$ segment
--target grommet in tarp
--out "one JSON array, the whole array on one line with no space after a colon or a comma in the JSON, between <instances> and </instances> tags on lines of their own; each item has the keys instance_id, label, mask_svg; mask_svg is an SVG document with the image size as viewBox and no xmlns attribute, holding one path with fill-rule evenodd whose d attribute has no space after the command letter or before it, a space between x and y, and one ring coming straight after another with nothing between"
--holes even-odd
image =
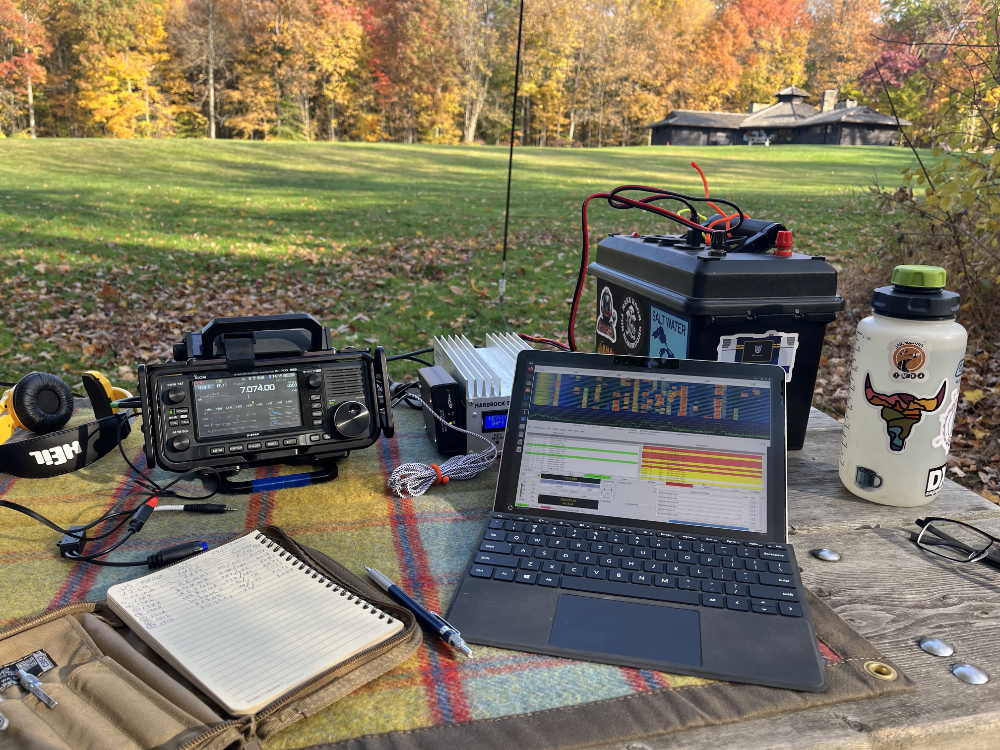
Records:
<instances>
[{"instance_id":1,"label":"grommet in tarp","mask_svg":"<svg viewBox=\"0 0 1000 750\"><path fill-rule=\"evenodd\" d=\"M886 681L893 681L897 679L898 674L894 668L887 664L877 661L869 661L864 664L864 670L870 675L878 679Z\"/></svg>"}]
</instances>

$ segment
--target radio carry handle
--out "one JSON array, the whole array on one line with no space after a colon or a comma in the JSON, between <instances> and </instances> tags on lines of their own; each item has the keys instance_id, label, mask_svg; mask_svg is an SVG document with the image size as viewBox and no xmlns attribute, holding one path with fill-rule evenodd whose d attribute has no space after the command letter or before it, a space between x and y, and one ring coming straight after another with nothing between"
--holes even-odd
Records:
<instances>
[{"instance_id":1,"label":"radio carry handle","mask_svg":"<svg viewBox=\"0 0 1000 750\"><path fill-rule=\"evenodd\" d=\"M252 362L254 354L266 356L285 356L308 352L328 351L332 349L329 329L307 313L285 314L247 317L217 318L205 325L200 332L189 332L185 334L184 342L174 345L174 361L193 359L214 359L223 354L216 351L216 343L222 338L227 360L235 360L245 367L248 360L246 348L251 349L249 358ZM234 347L236 351L230 352L226 346L233 337L237 339L250 337L250 342L241 341ZM304 332L306 335L284 337L272 335L280 331ZM257 346L262 342L274 342L269 345ZM260 336L256 334L273 334Z\"/></svg>"}]
</instances>

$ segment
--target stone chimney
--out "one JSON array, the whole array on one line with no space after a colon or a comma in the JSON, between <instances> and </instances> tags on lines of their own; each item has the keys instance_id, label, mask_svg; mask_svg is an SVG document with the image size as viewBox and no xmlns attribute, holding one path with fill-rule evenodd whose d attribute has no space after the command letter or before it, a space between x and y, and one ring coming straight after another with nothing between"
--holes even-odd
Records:
<instances>
[{"instance_id":1,"label":"stone chimney","mask_svg":"<svg viewBox=\"0 0 1000 750\"><path fill-rule=\"evenodd\" d=\"M837 92L836 88L831 90L826 90L823 92L820 112L828 112L834 110L837 99Z\"/></svg>"},{"instance_id":2,"label":"stone chimney","mask_svg":"<svg viewBox=\"0 0 1000 750\"><path fill-rule=\"evenodd\" d=\"M849 109L858 107L857 102L856 100L847 99L845 103L845 108Z\"/></svg>"},{"instance_id":3,"label":"stone chimney","mask_svg":"<svg viewBox=\"0 0 1000 750\"><path fill-rule=\"evenodd\" d=\"M838 109L837 110L846 108L846 102L844 101L837 101L834 106L834 109Z\"/></svg>"},{"instance_id":4,"label":"stone chimney","mask_svg":"<svg viewBox=\"0 0 1000 750\"><path fill-rule=\"evenodd\" d=\"M748 113L751 114L755 113L767 108L769 105L764 103L752 102L749 107Z\"/></svg>"}]
</instances>

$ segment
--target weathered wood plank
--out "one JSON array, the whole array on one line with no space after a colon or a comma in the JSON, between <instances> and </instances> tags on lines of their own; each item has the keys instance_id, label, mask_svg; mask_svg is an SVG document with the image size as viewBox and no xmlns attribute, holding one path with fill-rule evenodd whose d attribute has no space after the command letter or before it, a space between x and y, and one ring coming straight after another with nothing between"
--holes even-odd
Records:
<instances>
[{"instance_id":1,"label":"weathered wood plank","mask_svg":"<svg viewBox=\"0 0 1000 750\"><path fill-rule=\"evenodd\" d=\"M1000 572L983 564L959 565L921 553L910 541L907 530L883 528L843 532L797 535L795 542L804 582L920 685L917 692L826 707L764 719L688 731L625 744L603 746L602 750L617 748L660 750L739 747L743 750L770 748L923 748L973 750L1000 747ZM993 677L987 685L969 686L952 677L949 667L960 660L976 664ZM935 657L920 650L916 642L927 633L948 640L955 648L954 657ZM844 557L839 563L825 563L808 556L808 549L823 546L838 550ZM985 530L1000 537L1000 518L976 523Z\"/></svg>"}]
</instances>

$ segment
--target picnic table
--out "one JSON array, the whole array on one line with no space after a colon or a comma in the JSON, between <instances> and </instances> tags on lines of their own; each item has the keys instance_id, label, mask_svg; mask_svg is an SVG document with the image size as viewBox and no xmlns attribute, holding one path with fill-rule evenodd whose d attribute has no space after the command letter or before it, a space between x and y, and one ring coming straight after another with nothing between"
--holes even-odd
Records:
<instances>
[{"instance_id":1,"label":"picnic table","mask_svg":"<svg viewBox=\"0 0 1000 750\"><path fill-rule=\"evenodd\" d=\"M969 750L1000 747L1000 571L978 563L960 565L920 552L909 539L915 518L938 516L966 521L1000 537L1000 507L949 480L933 502L913 509L878 505L858 498L843 487L837 475L842 426L837 421L813 409L803 450L788 453L788 495L789 541L794 544L805 584L919 684L916 691L887 697L840 704L718 726L699 728L622 744L600 745L601 750L665 750L669 748L798 748L851 750L865 748L959 748ZM952 663L972 663L990 674L990 682L979 686L962 683L949 672ZM956 649L952 657L938 657L922 651L917 644L925 634L944 639ZM809 555L809 549L829 548L842 554L839 562L823 562Z\"/></svg>"}]
</instances>

